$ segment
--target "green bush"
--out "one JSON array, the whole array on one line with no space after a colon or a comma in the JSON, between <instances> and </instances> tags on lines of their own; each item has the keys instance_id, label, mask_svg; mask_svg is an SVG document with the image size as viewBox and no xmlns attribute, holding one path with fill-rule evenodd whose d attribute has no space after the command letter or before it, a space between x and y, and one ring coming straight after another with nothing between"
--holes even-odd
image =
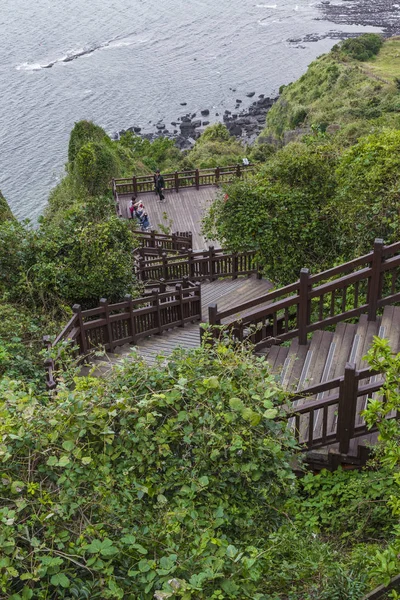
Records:
<instances>
[{"instance_id":1,"label":"green bush","mask_svg":"<svg viewBox=\"0 0 400 600\"><path fill-rule=\"evenodd\" d=\"M12 212L6 200L0 190L0 223L3 221L13 219L14 217Z\"/></svg>"},{"instance_id":2,"label":"green bush","mask_svg":"<svg viewBox=\"0 0 400 600\"><path fill-rule=\"evenodd\" d=\"M366 34L363 34L358 37L345 40L339 45L334 47L334 51L339 50L340 53L360 61L367 61L378 53L383 44L383 40L382 36L375 34L370 33Z\"/></svg>"},{"instance_id":3,"label":"green bush","mask_svg":"<svg viewBox=\"0 0 400 600\"><path fill-rule=\"evenodd\" d=\"M110 186L111 178L119 176L119 162L113 149L110 145L103 142L89 142L81 147L75 159L74 171L79 181L83 184L90 195L98 195L106 193Z\"/></svg>"},{"instance_id":4,"label":"green bush","mask_svg":"<svg viewBox=\"0 0 400 600\"><path fill-rule=\"evenodd\" d=\"M81 148L89 142L101 142L106 136L106 132L102 128L90 121L82 120L83 121L76 122L71 132L70 137L68 151L68 159L70 163L73 163Z\"/></svg>"},{"instance_id":5,"label":"green bush","mask_svg":"<svg viewBox=\"0 0 400 600\"><path fill-rule=\"evenodd\" d=\"M375 237L381 237L388 243L398 241L400 233L398 206L400 190L400 131L386 130L361 138L358 143L343 153L336 172L337 191L331 206L331 213L339 219L343 248L347 255L352 256L363 253L371 248Z\"/></svg>"},{"instance_id":6,"label":"green bush","mask_svg":"<svg viewBox=\"0 0 400 600\"><path fill-rule=\"evenodd\" d=\"M120 300L126 293L132 292L133 279L132 270L132 253L134 246L134 240L128 224L114 215L106 219L96 219L80 222L79 216L69 214L61 224L45 228L33 234L32 244L33 248L32 263L27 274L27 289L31 291L34 302L54 307L79 303L86 307L97 305L100 298L105 297L112 301Z\"/></svg>"},{"instance_id":7,"label":"green bush","mask_svg":"<svg viewBox=\"0 0 400 600\"><path fill-rule=\"evenodd\" d=\"M293 143L275 153L266 164L258 177L250 180L236 182L226 188L227 198L221 196L211 206L203 221L204 232L209 239L219 239L223 245L235 251L257 250L259 264L263 267L266 276L278 283L289 283L297 279L301 267L311 267L315 272L329 266L337 257L336 226L334 217L327 214L327 206L335 191L335 174L336 154L329 146L321 145Z\"/></svg>"},{"instance_id":8,"label":"green bush","mask_svg":"<svg viewBox=\"0 0 400 600\"><path fill-rule=\"evenodd\" d=\"M0 491L2 497L0 547L2 554L0 589L4 597L46 599L75 597L140 599L163 598L206 599L256 597L268 586L268 536L285 518L279 507L294 491L294 477L289 464L295 443L284 423L274 420L284 398L264 364L242 350L222 345L213 350L177 351L165 367L150 368L138 358L118 369L110 380L77 378L74 390L60 389L56 400L38 396L21 382L0 381L0 448L3 462ZM153 596L158 589L163 595Z\"/></svg>"}]
</instances>

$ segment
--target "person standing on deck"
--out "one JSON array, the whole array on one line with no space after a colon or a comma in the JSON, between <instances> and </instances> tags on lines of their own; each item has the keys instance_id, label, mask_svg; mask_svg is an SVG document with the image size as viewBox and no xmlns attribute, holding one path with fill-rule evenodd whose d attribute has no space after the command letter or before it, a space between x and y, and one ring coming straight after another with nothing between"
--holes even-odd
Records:
<instances>
[{"instance_id":1,"label":"person standing on deck","mask_svg":"<svg viewBox=\"0 0 400 600\"><path fill-rule=\"evenodd\" d=\"M156 190L159 196L159 201L161 202L165 201L165 197L163 193L165 186L164 178L163 177L160 173L160 169L157 169L156 173L155 184Z\"/></svg>"}]
</instances>

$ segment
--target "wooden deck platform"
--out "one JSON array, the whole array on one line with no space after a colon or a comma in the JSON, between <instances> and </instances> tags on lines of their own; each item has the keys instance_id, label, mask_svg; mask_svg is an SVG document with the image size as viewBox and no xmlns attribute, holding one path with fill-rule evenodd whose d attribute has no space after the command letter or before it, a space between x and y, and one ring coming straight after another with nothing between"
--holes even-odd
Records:
<instances>
[{"instance_id":1,"label":"wooden deck platform","mask_svg":"<svg viewBox=\"0 0 400 600\"><path fill-rule=\"evenodd\" d=\"M207 186L199 189L193 188L182 189L177 192L170 190L165 192L166 201L162 203L158 201L158 196L154 193L146 193L140 194L139 198L145 206L150 222L152 229L161 232L160 224L168 227L171 232L178 232L191 231L193 234L193 250L201 250L206 249L211 245L218 249L220 246L217 242L207 241L201 233L201 221L207 208L220 192L220 188L213 186ZM119 205L120 213L123 218L129 218L129 207L132 195L119 195Z\"/></svg>"}]
</instances>

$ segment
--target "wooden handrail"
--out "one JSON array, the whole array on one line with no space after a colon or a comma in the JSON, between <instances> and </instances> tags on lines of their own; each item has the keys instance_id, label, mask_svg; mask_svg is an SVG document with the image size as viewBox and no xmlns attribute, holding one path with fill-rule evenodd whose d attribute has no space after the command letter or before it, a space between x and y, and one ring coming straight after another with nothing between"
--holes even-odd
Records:
<instances>
[{"instance_id":1,"label":"wooden handrail","mask_svg":"<svg viewBox=\"0 0 400 600\"><path fill-rule=\"evenodd\" d=\"M228 183L237 178L241 178L254 171L254 166L250 164L245 166L240 164L232 166L201 169L196 169L185 171L179 171L164 174L165 189L178 192L180 188L185 188L192 187L197 189L202 186L219 185L222 183ZM154 191L154 179L153 175L147 175L143 176L134 176L131 178L121 178L112 180L112 188L114 199L118 202L118 195L130 194L136 196L141 193L146 193Z\"/></svg>"},{"instance_id":2,"label":"wooden handrail","mask_svg":"<svg viewBox=\"0 0 400 600\"><path fill-rule=\"evenodd\" d=\"M124 301L110 305L106 299L102 299L98 307L82 311L80 305L73 305L74 316L51 345L48 335L44 340L46 347L50 349L62 341L75 341L78 346L78 355L85 356L92 350L100 346L111 353L117 345L136 344L139 339L201 319L201 291L200 284L189 281L185 279L171 291L162 291L156 289L149 295L133 299L129 296L125 297ZM47 376L47 389L53 389L57 386L54 376L55 367L54 360L47 359L45 365Z\"/></svg>"},{"instance_id":3,"label":"wooden handrail","mask_svg":"<svg viewBox=\"0 0 400 600\"><path fill-rule=\"evenodd\" d=\"M362 600L378 600L384 597L389 591L394 590L400 590L400 574L392 579L388 585L382 585L376 588L365 596L364 596Z\"/></svg>"},{"instance_id":4,"label":"wooden handrail","mask_svg":"<svg viewBox=\"0 0 400 600\"><path fill-rule=\"evenodd\" d=\"M312 276L307 270L302 270L301 279L290 285L260 297L252 301L237 305L226 311L218 311L218 307L213 305L209 315L209 324L220 325L230 316L253 309L253 313L229 323L229 327L240 340L250 339L259 348L279 343L297 336L300 344L306 344L308 335L314 331L358 316L366 312L370 321L376 319L377 311L386 305L400 300L400 285L397 281L397 270L400 265L400 243L384 246L382 240L378 239L375 243L373 252L321 273ZM296 314L289 311L290 307L296 307ZM288 300L287 295L295 293Z\"/></svg>"}]
</instances>

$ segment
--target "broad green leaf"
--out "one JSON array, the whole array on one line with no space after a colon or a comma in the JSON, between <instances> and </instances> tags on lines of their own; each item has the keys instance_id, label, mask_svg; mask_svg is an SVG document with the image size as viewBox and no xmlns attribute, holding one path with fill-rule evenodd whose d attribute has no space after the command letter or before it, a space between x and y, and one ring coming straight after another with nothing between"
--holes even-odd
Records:
<instances>
[{"instance_id":1,"label":"broad green leaf","mask_svg":"<svg viewBox=\"0 0 400 600\"><path fill-rule=\"evenodd\" d=\"M243 401L238 398L231 398L229 401L229 405L231 409L238 412L242 412L243 411L245 407Z\"/></svg>"},{"instance_id":2,"label":"broad green leaf","mask_svg":"<svg viewBox=\"0 0 400 600\"><path fill-rule=\"evenodd\" d=\"M50 580L51 584L55 586L60 586L64 588L68 588L70 584L70 582L68 578L65 574L61 573L56 573L58 574L53 575Z\"/></svg>"}]
</instances>

